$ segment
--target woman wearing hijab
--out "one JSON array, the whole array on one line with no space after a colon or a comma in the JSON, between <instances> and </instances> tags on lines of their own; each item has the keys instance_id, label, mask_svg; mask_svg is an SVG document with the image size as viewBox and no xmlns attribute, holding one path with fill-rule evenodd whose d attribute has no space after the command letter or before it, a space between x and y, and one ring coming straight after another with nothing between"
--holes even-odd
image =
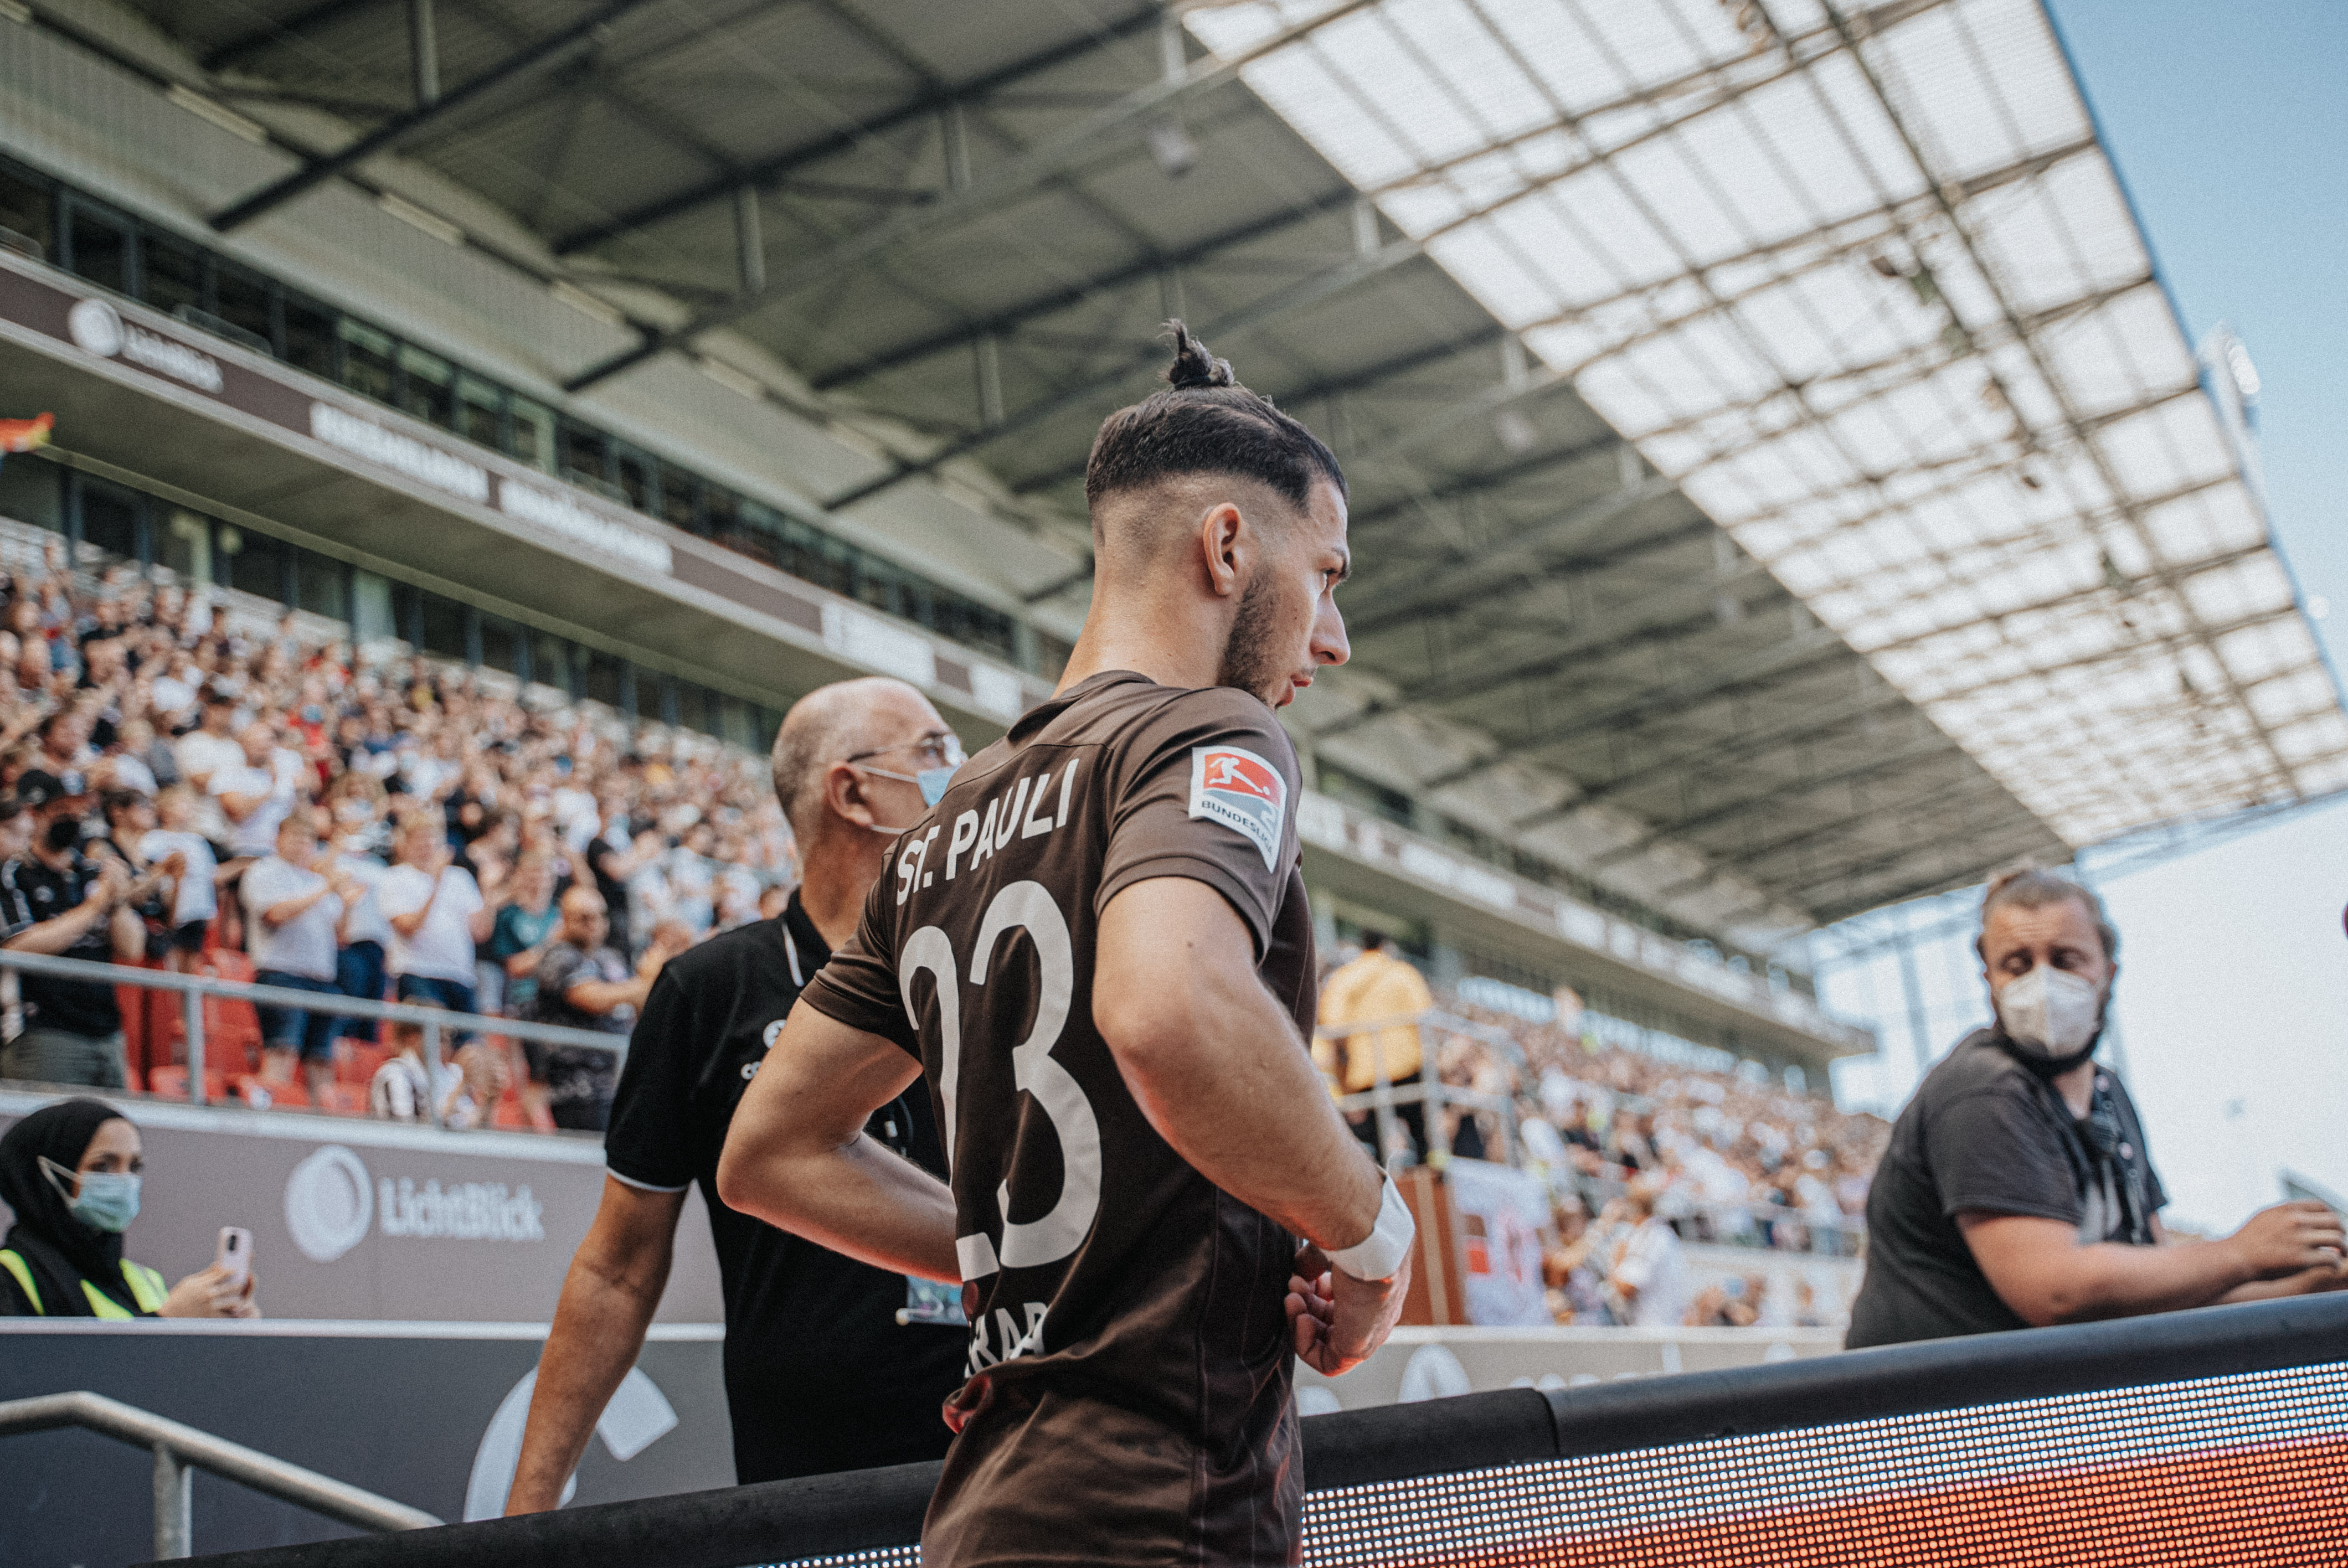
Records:
<instances>
[{"instance_id":1,"label":"woman wearing hijab","mask_svg":"<svg viewBox=\"0 0 2348 1568\"><path fill-rule=\"evenodd\" d=\"M215 1264L166 1289L162 1275L123 1256L121 1234L138 1214L143 1159L137 1128L114 1107L91 1098L73 1098L51 1104L20 1120L0 1141L0 1196L15 1216L0 1250L0 1316L95 1317L99 1318L258 1317L250 1274L242 1282Z\"/></svg>"}]
</instances>

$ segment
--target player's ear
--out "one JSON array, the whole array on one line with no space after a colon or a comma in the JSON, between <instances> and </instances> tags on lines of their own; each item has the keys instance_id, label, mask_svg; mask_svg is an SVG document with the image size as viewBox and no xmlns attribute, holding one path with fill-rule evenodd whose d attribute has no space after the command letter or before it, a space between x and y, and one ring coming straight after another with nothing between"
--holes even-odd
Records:
<instances>
[{"instance_id":1,"label":"player's ear","mask_svg":"<svg viewBox=\"0 0 2348 1568\"><path fill-rule=\"evenodd\" d=\"M1247 527L1239 507L1227 500L1210 508L1199 522L1198 541L1209 590L1218 598L1236 597L1244 586L1246 565L1242 558Z\"/></svg>"}]
</instances>

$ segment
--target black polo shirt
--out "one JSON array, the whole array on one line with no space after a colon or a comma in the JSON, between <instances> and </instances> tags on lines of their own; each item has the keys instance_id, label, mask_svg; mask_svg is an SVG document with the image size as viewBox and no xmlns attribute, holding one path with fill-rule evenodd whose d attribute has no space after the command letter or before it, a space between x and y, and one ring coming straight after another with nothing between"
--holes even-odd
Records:
<instances>
[{"instance_id":1,"label":"black polo shirt","mask_svg":"<svg viewBox=\"0 0 2348 1568\"><path fill-rule=\"evenodd\" d=\"M674 1192L697 1182L707 1207L722 1276L727 1328L724 1361L740 1483L941 1458L950 1440L941 1406L963 1380L965 1328L897 1322L908 1304L906 1277L854 1261L725 1207L716 1191L716 1169L733 1112L806 983L830 954L795 893L782 916L720 934L669 961L654 985L633 1034L606 1135L607 1165L614 1178L641 1188ZM915 1091L874 1112L866 1132L940 1176L946 1173L927 1094Z\"/></svg>"},{"instance_id":2,"label":"black polo shirt","mask_svg":"<svg viewBox=\"0 0 2348 1568\"><path fill-rule=\"evenodd\" d=\"M2097 1094L2108 1097L2113 1123L2109 1150L2102 1148L2092 1123L2074 1118L2056 1089L2024 1066L1988 1030L1980 1030L1932 1068L1896 1122L1867 1204L1868 1260L1846 1341L1849 1348L2025 1327L2027 1323L1995 1294L1955 1219L1962 1211L2048 1218L2077 1226L2080 1243L2150 1244L2151 1218L2168 1199L2151 1163L2139 1120L2124 1086L2107 1069L2097 1068Z\"/></svg>"},{"instance_id":3,"label":"black polo shirt","mask_svg":"<svg viewBox=\"0 0 2348 1568\"><path fill-rule=\"evenodd\" d=\"M66 869L57 871L31 854L0 864L0 917L5 919L0 939L12 938L34 926L68 913L83 903L100 878L100 866L76 849ZM102 1039L122 1028L114 986L26 973L21 975L21 994L31 1027L55 1029ZM100 917L70 947L57 956L101 963L115 962L109 921Z\"/></svg>"}]
</instances>

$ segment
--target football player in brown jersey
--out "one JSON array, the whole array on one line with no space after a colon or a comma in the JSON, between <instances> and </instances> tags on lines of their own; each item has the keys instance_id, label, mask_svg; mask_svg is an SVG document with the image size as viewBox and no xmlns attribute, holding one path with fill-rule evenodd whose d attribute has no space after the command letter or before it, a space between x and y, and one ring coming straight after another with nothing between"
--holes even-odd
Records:
<instances>
[{"instance_id":1,"label":"football player in brown jersey","mask_svg":"<svg viewBox=\"0 0 2348 1568\"><path fill-rule=\"evenodd\" d=\"M942 798L898 840L856 934L808 988L736 1116L717 1178L726 1203L873 1265L960 1283L970 1326L968 1380L946 1406L957 1437L922 1533L929 1568L983 1563L1294 1562L1300 1548L1301 1476L1291 1379L1293 1357L1332 1375L1356 1365L1385 1339L1403 1302L1413 1233L1407 1209L1334 1111L1307 1053L1316 974L1296 835L1298 767L1275 712L1349 651L1334 592L1350 570L1344 477L1326 446L1252 393L1177 324L1171 387L1106 421L1087 466L1097 574L1091 612L1056 692L955 774ZM935 1095L952 1171L949 1187L860 1133L867 1116L919 1076Z\"/></svg>"}]
</instances>

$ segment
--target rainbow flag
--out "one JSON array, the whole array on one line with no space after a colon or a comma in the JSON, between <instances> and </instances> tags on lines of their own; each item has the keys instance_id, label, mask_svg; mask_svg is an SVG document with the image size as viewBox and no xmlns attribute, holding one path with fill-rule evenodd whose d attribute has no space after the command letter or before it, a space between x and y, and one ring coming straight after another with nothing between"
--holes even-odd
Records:
<instances>
[{"instance_id":1,"label":"rainbow flag","mask_svg":"<svg viewBox=\"0 0 2348 1568\"><path fill-rule=\"evenodd\" d=\"M0 419L0 460L7 455L32 452L49 444L56 419L52 413L45 412L31 419Z\"/></svg>"}]
</instances>

